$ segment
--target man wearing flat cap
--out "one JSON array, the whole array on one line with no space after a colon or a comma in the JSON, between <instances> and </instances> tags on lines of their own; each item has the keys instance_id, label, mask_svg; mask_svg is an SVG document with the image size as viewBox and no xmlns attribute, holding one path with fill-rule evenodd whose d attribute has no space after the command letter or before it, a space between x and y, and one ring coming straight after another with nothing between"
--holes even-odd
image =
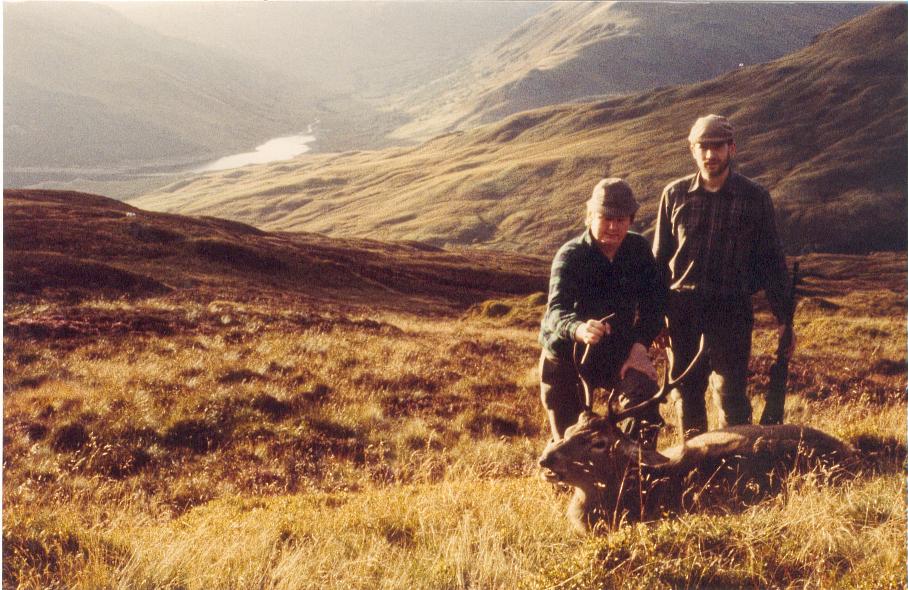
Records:
<instances>
[{"instance_id":1,"label":"man wearing flat cap","mask_svg":"<svg viewBox=\"0 0 908 590\"><path fill-rule=\"evenodd\" d=\"M783 330L785 313L790 303L786 288L787 274L785 259L778 239L772 202L766 189L732 169L736 148L732 124L724 117L710 114L696 120L688 137L691 153L698 169L696 173L671 183L663 191L657 215L653 249L656 261L669 287L667 315L670 343L674 356L674 375L688 365L695 355L702 334L705 342L705 353L692 374L679 388L681 421L685 439L707 431L706 388L711 383L719 411L718 427L751 423L751 404L746 395L748 361L750 356L753 319L751 295L764 288L771 309Z\"/></svg>"},{"instance_id":2,"label":"man wearing flat cap","mask_svg":"<svg viewBox=\"0 0 908 590\"><path fill-rule=\"evenodd\" d=\"M584 397L578 375L580 369L591 387L617 387L624 406L645 399L657 392L656 373L647 351L664 324L665 289L647 240L639 234L628 231L638 207L630 186L619 178L605 178L597 184L586 204L586 229L583 234L565 243L556 254L552 265L547 309L541 325L540 342L543 349L540 361L541 397L549 419L553 440L562 438L566 429L575 423L584 408ZM656 407L648 415L625 425L628 433L649 448L655 448L658 429L663 423Z\"/></svg>"}]
</instances>

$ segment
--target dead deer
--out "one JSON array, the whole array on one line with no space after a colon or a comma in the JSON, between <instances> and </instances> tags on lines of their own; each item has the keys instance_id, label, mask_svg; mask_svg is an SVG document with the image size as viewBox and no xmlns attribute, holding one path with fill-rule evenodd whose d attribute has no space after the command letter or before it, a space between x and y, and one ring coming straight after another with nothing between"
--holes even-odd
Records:
<instances>
[{"instance_id":1,"label":"dead deer","mask_svg":"<svg viewBox=\"0 0 908 590\"><path fill-rule=\"evenodd\" d=\"M615 408L615 392L609 396L603 415L588 410L567 430L563 439L549 443L539 460L545 480L569 484L576 489L567 513L575 528L586 531L602 526L614 528L624 521L650 520L667 514L715 506L735 507L748 504L781 489L781 482L788 473L812 471L834 477L846 473L855 465L855 451L847 444L832 436L810 427L786 424L769 426L741 425L708 432L660 452L644 449L622 432L618 425L621 420L639 415L684 380L699 359L700 353L678 379L670 379L667 368L660 390L651 398L633 406L619 410Z\"/></svg>"}]
</instances>

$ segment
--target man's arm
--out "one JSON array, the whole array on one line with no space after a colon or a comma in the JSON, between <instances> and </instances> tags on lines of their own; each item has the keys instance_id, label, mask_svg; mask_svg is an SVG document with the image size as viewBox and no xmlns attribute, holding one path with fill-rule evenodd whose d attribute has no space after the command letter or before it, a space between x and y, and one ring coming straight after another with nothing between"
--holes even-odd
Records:
<instances>
[{"instance_id":1,"label":"man's arm","mask_svg":"<svg viewBox=\"0 0 908 590\"><path fill-rule=\"evenodd\" d=\"M788 287L789 276L785 259L777 231L773 206L769 193L764 190L761 196L762 212L754 253L753 268L754 274L757 280L757 287L765 290L769 306L780 325L786 323L790 306Z\"/></svg>"},{"instance_id":2,"label":"man's arm","mask_svg":"<svg viewBox=\"0 0 908 590\"><path fill-rule=\"evenodd\" d=\"M665 187L662 193L656 219L655 231L653 241L653 251L656 267L659 273L662 284L668 286L670 282L669 262L677 249L677 245L672 232L670 210L669 187Z\"/></svg>"},{"instance_id":3,"label":"man's arm","mask_svg":"<svg viewBox=\"0 0 908 590\"><path fill-rule=\"evenodd\" d=\"M633 368L647 375L654 380L658 377L648 353L649 348L664 326L664 319L667 300L667 286L653 256L646 248L642 248L640 255L641 259L640 274L641 288L637 307L638 311L633 330L634 343L626 360L620 370L620 377L623 379L628 368Z\"/></svg>"},{"instance_id":4,"label":"man's arm","mask_svg":"<svg viewBox=\"0 0 908 590\"><path fill-rule=\"evenodd\" d=\"M543 323L543 330L550 343L557 340L568 341L573 341L576 330L583 322L579 320L574 307L579 298L579 270L573 255L574 250L569 247L562 247L555 256L552 264L549 285L548 303Z\"/></svg>"},{"instance_id":5,"label":"man's arm","mask_svg":"<svg viewBox=\"0 0 908 590\"><path fill-rule=\"evenodd\" d=\"M654 339L658 336L665 324L664 318L667 304L668 288L664 277L651 253L644 247L641 252L640 279L641 288L637 305L638 314L633 329L634 340L648 350Z\"/></svg>"},{"instance_id":6,"label":"man's arm","mask_svg":"<svg viewBox=\"0 0 908 590\"><path fill-rule=\"evenodd\" d=\"M794 303L794 293L789 291L789 276L784 255L776 228L774 209L769 193L764 190L762 195L763 215L755 251L754 266L754 273L757 278L758 286L764 289L770 307L779 324L779 339L787 343L787 350L783 351L789 359L793 355L797 340L790 319Z\"/></svg>"}]
</instances>

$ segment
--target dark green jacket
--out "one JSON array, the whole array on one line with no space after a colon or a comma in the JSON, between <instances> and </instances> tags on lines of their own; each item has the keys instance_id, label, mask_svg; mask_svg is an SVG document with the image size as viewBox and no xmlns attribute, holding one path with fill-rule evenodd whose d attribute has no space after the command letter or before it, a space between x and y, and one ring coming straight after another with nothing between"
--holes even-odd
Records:
<instances>
[{"instance_id":1,"label":"dark green jacket","mask_svg":"<svg viewBox=\"0 0 908 590\"><path fill-rule=\"evenodd\" d=\"M663 327L667 288L663 283L648 242L643 236L629 231L612 261L602 254L588 231L564 244L557 253L552 264L547 310L542 322L539 340L549 358L570 358L573 347L573 335L579 325L590 319L600 319L613 312L618 315L610 322L614 339L629 343L639 342L648 348ZM608 343L604 342L596 348L603 350L608 348Z\"/></svg>"}]
</instances>

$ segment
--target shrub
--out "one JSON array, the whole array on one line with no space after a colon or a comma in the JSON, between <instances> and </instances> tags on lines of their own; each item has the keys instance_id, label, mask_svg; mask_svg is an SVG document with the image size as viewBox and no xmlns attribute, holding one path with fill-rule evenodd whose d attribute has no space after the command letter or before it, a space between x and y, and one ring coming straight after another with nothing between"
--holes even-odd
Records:
<instances>
[{"instance_id":1,"label":"shrub","mask_svg":"<svg viewBox=\"0 0 908 590\"><path fill-rule=\"evenodd\" d=\"M52 439L52 448L57 451L75 451L80 449L88 443L89 439L89 435L85 427L81 424L76 422L67 424L61 427L54 432Z\"/></svg>"},{"instance_id":2,"label":"shrub","mask_svg":"<svg viewBox=\"0 0 908 590\"><path fill-rule=\"evenodd\" d=\"M204 453L215 449L221 445L224 440L225 434L222 429L203 420L191 419L186 419L177 422L166 430L163 441L168 446L186 448L198 453Z\"/></svg>"}]
</instances>

